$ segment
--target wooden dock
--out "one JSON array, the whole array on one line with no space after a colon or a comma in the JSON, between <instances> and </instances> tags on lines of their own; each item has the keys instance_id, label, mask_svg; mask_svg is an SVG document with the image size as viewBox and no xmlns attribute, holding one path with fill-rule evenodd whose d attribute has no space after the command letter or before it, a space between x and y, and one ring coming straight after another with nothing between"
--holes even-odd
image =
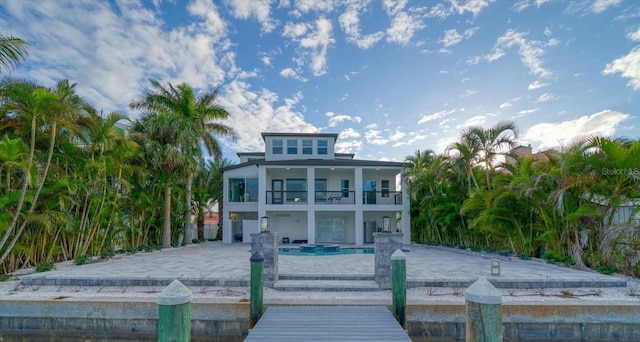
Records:
<instances>
[{"instance_id":1,"label":"wooden dock","mask_svg":"<svg viewBox=\"0 0 640 342\"><path fill-rule=\"evenodd\" d=\"M387 307L383 306L269 306L254 328L249 333L244 342L285 341L395 341L411 341L408 335L397 322Z\"/></svg>"}]
</instances>

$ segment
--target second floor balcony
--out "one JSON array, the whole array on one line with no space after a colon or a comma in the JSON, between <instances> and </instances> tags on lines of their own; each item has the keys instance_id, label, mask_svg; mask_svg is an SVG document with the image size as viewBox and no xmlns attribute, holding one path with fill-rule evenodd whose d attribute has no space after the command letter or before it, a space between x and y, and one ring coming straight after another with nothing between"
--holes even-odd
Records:
<instances>
[{"instance_id":1,"label":"second floor balcony","mask_svg":"<svg viewBox=\"0 0 640 342\"><path fill-rule=\"evenodd\" d=\"M307 204L309 203L335 205L355 205L355 191L336 191L319 191L311 192L313 197L309 198L309 191L266 191L266 204L271 204L275 205L284 204ZM402 193L395 191L362 191L362 204L369 205L402 205Z\"/></svg>"}]
</instances>

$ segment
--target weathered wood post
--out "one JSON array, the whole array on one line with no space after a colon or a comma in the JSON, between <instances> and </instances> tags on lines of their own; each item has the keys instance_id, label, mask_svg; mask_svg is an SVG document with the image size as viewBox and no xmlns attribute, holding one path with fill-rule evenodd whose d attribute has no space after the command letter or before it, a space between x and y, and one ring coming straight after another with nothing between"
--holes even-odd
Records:
<instances>
[{"instance_id":1,"label":"weathered wood post","mask_svg":"<svg viewBox=\"0 0 640 342\"><path fill-rule=\"evenodd\" d=\"M158 336L158 342L170 341L174 342L187 342L191 340L191 328L190 319L192 292L178 280L173 280L160 294L157 301L159 305Z\"/></svg>"},{"instance_id":2,"label":"weathered wood post","mask_svg":"<svg viewBox=\"0 0 640 342\"><path fill-rule=\"evenodd\" d=\"M465 290L465 304L466 310L465 314L466 322L466 342L499 342L503 341L502 306L502 294L488 281L483 277L480 278Z\"/></svg>"},{"instance_id":3,"label":"weathered wood post","mask_svg":"<svg viewBox=\"0 0 640 342\"><path fill-rule=\"evenodd\" d=\"M392 254L391 259L392 287L392 298L393 296L392 307L393 313L396 319L404 330L406 327L406 289L407 285L406 278L406 257L402 251L399 249Z\"/></svg>"},{"instance_id":4,"label":"weathered wood post","mask_svg":"<svg viewBox=\"0 0 640 342\"><path fill-rule=\"evenodd\" d=\"M263 305L263 284L264 262L264 257L260 251L254 251L250 259L251 264L250 285L250 328L253 328L262 315Z\"/></svg>"}]
</instances>

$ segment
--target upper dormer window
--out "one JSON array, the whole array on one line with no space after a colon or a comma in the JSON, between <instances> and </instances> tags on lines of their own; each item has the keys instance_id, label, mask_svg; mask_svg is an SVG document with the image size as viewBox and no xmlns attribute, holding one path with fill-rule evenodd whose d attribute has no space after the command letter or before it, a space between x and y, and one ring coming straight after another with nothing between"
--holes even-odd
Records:
<instances>
[{"instance_id":1,"label":"upper dormer window","mask_svg":"<svg viewBox=\"0 0 640 342\"><path fill-rule=\"evenodd\" d=\"M295 139L287 139L287 154L291 155L295 155L298 154L298 141Z\"/></svg>"},{"instance_id":2,"label":"upper dormer window","mask_svg":"<svg viewBox=\"0 0 640 342\"><path fill-rule=\"evenodd\" d=\"M274 155L277 154L283 154L283 140L281 139L273 139L272 144L272 152Z\"/></svg>"},{"instance_id":3,"label":"upper dormer window","mask_svg":"<svg viewBox=\"0 0 640 342\"><path fill-rule=\"evenodd\" d=\"M318 143L317 152L318 155L327 155L328 153L328 144L327 140L318 140L317 143Z\"/></svg>"},{"instance_id":4,"label":"upper dormer window","mask_svg":"<svg viewBox=\"0 0 640 342\"><path fill-rule=\"evenodd\" d=\"M305 155L309 155L313 154L313 141L311 140L306 139L302 140L302 153Z\"/></svg>"}]
</instances>

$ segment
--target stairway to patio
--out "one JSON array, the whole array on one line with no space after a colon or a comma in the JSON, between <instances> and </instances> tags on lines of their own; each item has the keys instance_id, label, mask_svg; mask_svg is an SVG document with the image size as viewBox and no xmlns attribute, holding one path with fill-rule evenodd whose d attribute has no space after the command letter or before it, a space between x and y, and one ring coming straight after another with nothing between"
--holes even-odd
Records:
<instances>
[{"instance_id":1,"label":"stairway to patio","mask_svg":"<svg viewBox=\"0 0 640 342\"><path fill-rule=\"evenodd\" d=\"M322 274L306 275L280 274L278 282L276 282L274 289L280 291L311 291L328 292L351 291L380 291L379 285L375 282L373 275L320 275Z\"/></svg>"}]
</instances>

